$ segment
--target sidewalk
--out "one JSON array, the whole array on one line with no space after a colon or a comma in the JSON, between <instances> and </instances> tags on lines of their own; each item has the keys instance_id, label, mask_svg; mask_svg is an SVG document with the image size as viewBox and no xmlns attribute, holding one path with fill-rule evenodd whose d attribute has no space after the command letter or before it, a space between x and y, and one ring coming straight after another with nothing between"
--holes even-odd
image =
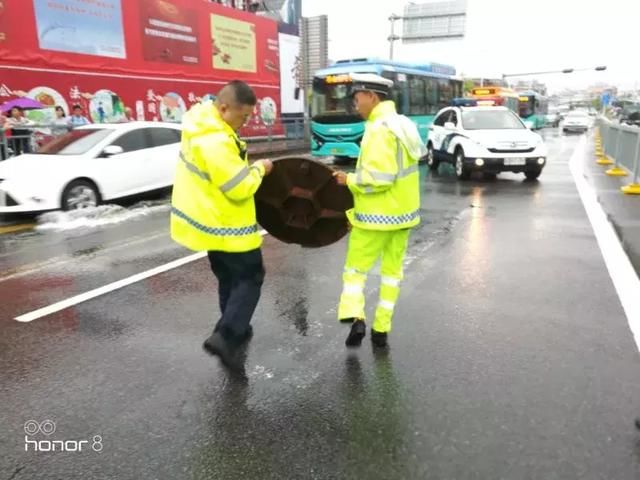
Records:
<instances>
[{"instance_id":1,"label":"sidewalk","mask_svg":"<svg viewBox=\"0 0 640 480\"><path fill-rule=\"evenodd\" d=\"M593 186L599 201L614 227L627 254L636 271L640 276L640 196L623 194L620 188L631 183L631 176L623 177L614 177L606 175L606 171L609 167L598 165L596 159L594 140L594 135L590 133L587 143L587 155L585 159L584 171L587 181Z\"/></svg>"}]
</instances>

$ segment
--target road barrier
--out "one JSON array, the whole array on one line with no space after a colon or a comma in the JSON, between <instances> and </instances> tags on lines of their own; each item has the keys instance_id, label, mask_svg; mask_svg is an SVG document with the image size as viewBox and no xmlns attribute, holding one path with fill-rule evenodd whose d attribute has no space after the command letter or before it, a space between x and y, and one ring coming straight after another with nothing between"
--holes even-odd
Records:
<instances>
[{"instance_id":1,"label":"road barrier","mask_svg":"<svg viewBox=\"0 0 640 480\"><path fill-rule=\"evenodd\" d=\"M249 154L258 155L310 149L310 123L308 119L298 118L292 119L278 119L274 124L267 126L265 135L265 127L248 125L242 128L241 133L248 142ZM0 128L0 161L19 154L37 152L39 148L54 138L67 132L71 128L64 125L42 124L24 125L14 129L6 129Z\"/></svg>"},{"instance_id":2,"label":"road barrier","mask_svg":"<svg viewBox=\"0 0 640 480\"><path fill-rule=\"evenodd\" d=\"M640 194L640 185L638 181L640 162L640 128L612 122L604 117L600 117L597 123L598 127L596 131L595 142L596 153L598 157L597 164L614 166L605 172L611 176L626 176L631 172L633 181L620 189L626 194Z\"/></svg>"}]
</instances>

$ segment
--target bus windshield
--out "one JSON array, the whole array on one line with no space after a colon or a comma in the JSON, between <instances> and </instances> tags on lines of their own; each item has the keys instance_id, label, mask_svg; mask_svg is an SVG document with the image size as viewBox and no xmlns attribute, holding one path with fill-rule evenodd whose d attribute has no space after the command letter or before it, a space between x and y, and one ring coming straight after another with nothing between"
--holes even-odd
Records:
<instances>
[{"instance_id":1,"label":"bus windshield","mask_svg":"<svg viewBox=\"0 0 640 480\"><path fill-rule=\"evenodd\" d=\"M534 107L535 97L528 97L524 96L520 97L519 106L519 114L521 118L526 118L534 114Z\"/></svg>"},{"instance_id":2,"label":"bus windshield","mask_svg":"<svg viewBox=\"0 0 640 480\"><path fill-rule=\"evenodd\" d=\"M326 118L333 117L342 122L350 120L360 119L353 105L353 101L350 95L350 84L346 83L342 83L330 84L326 83L324 78L315 78L313 84L312 118L316 119L320 117Z\"/></svg>"}]
</instances>

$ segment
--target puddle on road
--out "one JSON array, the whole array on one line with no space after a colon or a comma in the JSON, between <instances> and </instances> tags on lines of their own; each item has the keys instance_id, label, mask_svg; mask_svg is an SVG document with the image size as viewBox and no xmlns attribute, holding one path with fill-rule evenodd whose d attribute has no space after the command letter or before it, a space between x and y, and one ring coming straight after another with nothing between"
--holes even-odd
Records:
<instances>
[{"instance_id":1,"label":"puddle on road","mask_svg":"<svg viewBox=\"0 0 640 480\"><path fill-rule=\"evenodd\" d=\"M163 200L147 201L140 202L130 207L125 207L113 204L102 205L97 207L65 212L61 211L50 212L40 215L37 219L38 224L34 229L39 232L63 231L112 225L153 215L159 213L170 211L170 204Z\"/></svg>"}]
</instances>

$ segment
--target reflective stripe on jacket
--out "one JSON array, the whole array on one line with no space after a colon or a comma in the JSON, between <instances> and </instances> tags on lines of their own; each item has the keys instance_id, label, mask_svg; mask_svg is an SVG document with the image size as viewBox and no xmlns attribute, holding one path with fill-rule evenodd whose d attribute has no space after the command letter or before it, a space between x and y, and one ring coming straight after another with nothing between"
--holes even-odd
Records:
<instances>
[{"instance_id":1,"label":"reflective stripe on jacket","mask_svg":"<svg viewBox=\"0 0 640 480\"><path fill-rule=\"evenodd\" d=\"M384 101L375 107L365 125L365 131L355 173L350 173L347 177L347 184L354 197L354 208L346 212L351 224L359 228L375 230L397 230L417 226L420 221L419 211L420 205L418 161L424 151L424 145L413 122L407 118L397 114L392 101Z\"/></svg>"}]
</instances>

